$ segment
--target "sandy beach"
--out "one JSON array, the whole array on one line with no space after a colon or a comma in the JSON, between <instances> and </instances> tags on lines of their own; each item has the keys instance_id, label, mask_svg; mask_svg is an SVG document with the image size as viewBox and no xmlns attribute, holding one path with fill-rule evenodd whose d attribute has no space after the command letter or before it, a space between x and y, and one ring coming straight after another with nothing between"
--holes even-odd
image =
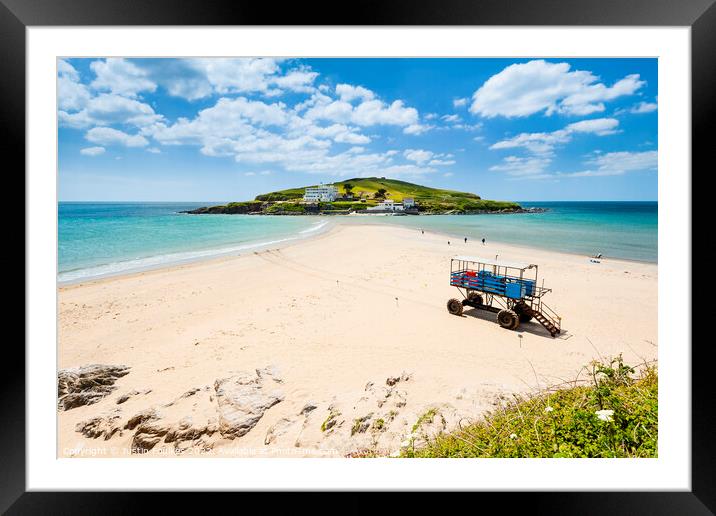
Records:
<instances>
[{"instance_id":1,"label":"sandy beach","mask_svg":"<svg viewBox=\"0 0 716 516\"><path fill-rule=\"evenodd\" d=\"M391 455L407 440L451 428L478 417L518 393L525 393L575 379L589 361L622 353L628 365L657 358L657 265L607 259L591 264L590 258L494 243L450 241L445 236L385 225L337 224L324 234L277 248L59 288L59 369L77 368L91 364L128 366L108 394L95 403L58 411L58 456L186 456L198 453L233 456L359 456L369 453ZM448 314L446 300L460 295L449 284L450 257L461 254L536 263L545 286L554 289L544 299L562 318L563 332L554 339L535 320L512 332L499 327L492 313L467 308L462 318ZM431 408L438 415L430 422L418 421Z\"/></svg>"}]
</instances>

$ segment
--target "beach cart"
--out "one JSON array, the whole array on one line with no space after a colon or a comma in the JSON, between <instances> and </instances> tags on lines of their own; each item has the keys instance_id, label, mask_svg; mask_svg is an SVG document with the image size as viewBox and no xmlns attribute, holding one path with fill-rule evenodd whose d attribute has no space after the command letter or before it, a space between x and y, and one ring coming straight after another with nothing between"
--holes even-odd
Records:
<instances>
[{"instance_id":1,"label":"beach cart","mask_svg":"<svg viewBox=\"0 0 716 516\"><path fill-rule=\"evenodd\" d=\"M456 287L462 296L462 300L454 298L447 301L447 309L451 314L461 316L465 306L497 313L497 321L503 328L515 330L520 324L535 319L554 337L561 332L561 318L542 301L542 297L552 290L537 284L538 266L534 264L511 262L466 256L457 256L451 259L450 285Z\"/></svg>"}]
</instances>

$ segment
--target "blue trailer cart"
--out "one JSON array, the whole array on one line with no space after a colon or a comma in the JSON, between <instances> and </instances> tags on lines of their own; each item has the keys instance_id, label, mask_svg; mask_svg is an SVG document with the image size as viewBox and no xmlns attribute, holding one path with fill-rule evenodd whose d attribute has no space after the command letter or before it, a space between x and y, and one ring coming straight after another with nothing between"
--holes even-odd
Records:
<instances>
[{"instance_id":1,"label":"blue trailer cart","mask_svg":"<svg viewBox=\"0 0 716 516\"><path fill-rule=\"evenodd\" d=\"M465 306L497 313L497 321L503 328L515 330L522 323L535 319L554 337L561 332L561 318L542 301L542 297L551 290L537 284L538 266L534 264L520 263L466 256L455 256L451 261L450 285L456 287L462 296L462 300L454 298L447 301L447 309L451 314L461 316Z\"/></svg>"}]
</instances>

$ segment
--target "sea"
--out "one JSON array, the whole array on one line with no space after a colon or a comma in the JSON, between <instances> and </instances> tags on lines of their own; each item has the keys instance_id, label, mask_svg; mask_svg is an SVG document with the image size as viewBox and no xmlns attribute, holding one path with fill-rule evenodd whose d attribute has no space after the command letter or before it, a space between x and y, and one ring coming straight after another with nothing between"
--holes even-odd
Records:
<instances>
[{"instance_id":1,"label":"sea","mask_svg":"<svg viewBox=\"0 0 716 516\"><path fill-rule=\"evenodd\" d=\"M512 214L389 216L259 216L243 215L191 215L180 212L218 202L59 202L58 207L58 283L66 284L218 256L250 253L265 247L306 238L328 229L334 224L391 224L445 234L451 238L492 241L590 256L600 253L605 257L657 263L658 253L658 202L520 202L521 206L544 208L545 212Z\"/></svg>"}]
</instances>

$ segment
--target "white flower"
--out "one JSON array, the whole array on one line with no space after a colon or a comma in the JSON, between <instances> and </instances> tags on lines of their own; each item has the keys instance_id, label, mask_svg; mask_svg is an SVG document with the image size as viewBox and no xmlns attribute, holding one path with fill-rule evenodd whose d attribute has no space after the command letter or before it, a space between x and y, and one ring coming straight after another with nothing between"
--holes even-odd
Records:
<instances>
[{"instance_id":1,"label":"white flower","mask_svg":"<svg viewBox=\"0 0 716 516\"><path fill-rule=\"evenodd\" d=\"M510 439L514 439L513 440L517 438L517 434L513 433L510 435Z\"/></svg>"},{"instance_id":2,"label":"white flower","mask_svg":"<svg viewBox=\"0 0 716 516\"><path fill-rule=\"evenodd\" d=\"M607 422L609 422L613 420L612 415L613 417L614 411L612 410L604 409L606 410L600 410L595 412L595 413L600 420Z\"/></svg>"},{"instance_id":3,"label":"white flower","mask_svg":"<svg viewBox=\"0 0 716 516\"><path fill-rule=\"evenodd\" d=\"M392 458L399 457L401 452L399 450L391 453L390 456Z\"/></svg>"},{"instance_id":4,"label":"white flower","mask_svg":"<svg viewBox=\"0 0 716 516\"><path fill-rule=\"evenodd\" d=\"M545 410L543 411L548 412L552 412L554 409L550 406L546 406Z\"/></svg>"}]
</instances>

